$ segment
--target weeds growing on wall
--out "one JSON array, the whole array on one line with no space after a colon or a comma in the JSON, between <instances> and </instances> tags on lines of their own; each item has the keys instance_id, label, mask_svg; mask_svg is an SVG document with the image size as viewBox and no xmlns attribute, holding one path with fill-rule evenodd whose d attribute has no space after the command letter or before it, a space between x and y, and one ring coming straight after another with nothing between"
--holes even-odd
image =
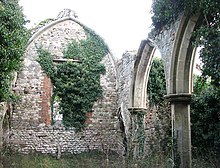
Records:
<instances>
[{"instance_id":1,"label":"weeds growing on wall","mask_svg":"<svg viewBox=\"0 0 220 168\"><path fill-rule=\"evenodd\" d=\"M28 38L28 32L26 28L24 26L26 22L21 7L20 8L17 0L8 0L6 1L0 1L0 102L3 101L8 101L12 100L14 96L13 95L10 89L12 78L13 80L12 72L18 70L21 66L22 59L25 49Z\"/></svg>"},{"instance_id":2,"label":"weeds growing on wall","mask_svg":"<svg viewBox=\"0 0 220 168\"><path fill-rule=\"evenodd\" d=\"M64 53L64 58L79 60L82 62L80 63L74 62L70 62L60 63L55 66L52 59L53 59L51 55L48 51L41 48L38 51L39 58L38 60L43 69L47 75L51 78L54 88L53 93L60 98L61 113L63 114L63 122L65 126L70 127L74 127L77 131L81 130L84 126L85 121L87 112L91 112L93 104L96 100L102 96L102 89L100 85L100 75L105 73L105 69L104 64L101 63L102 58L107 54L108 50L106 45L102 39L92 31L86 28L87 34L87 38L84 40L78 40L80 41L73 40L69 43Z\"/></svg>"}]
</instances>

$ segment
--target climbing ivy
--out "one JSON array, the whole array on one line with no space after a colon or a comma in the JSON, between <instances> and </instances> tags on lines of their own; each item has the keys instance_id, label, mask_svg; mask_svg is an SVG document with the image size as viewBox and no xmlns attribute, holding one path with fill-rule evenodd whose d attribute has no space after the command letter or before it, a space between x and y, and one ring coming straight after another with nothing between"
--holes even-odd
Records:
<instances>
[{"instance_id":1,"label":"climbing ivy","mask_svg":"<svg viewBox=\"0 0 220 168\"><path fill-rule=\"evenodd\" d=\"M12 100L13 96L13 95L10 89L11 82L13 78L12 73L12 72L17 70L21 67L22 57L24 53L26 44L28 39L28 34L29 34L27 30L24 26L26 22L20 6L19 5L17 0L8 0L6 1L0 1L0 102L3 101L7 101Z\"/></svg>"},{"instance_id":2,"label":"climbing ivy","mask_svg":"<svg viewBox=\"0 0 220 168\"><path fill-rule=\"evenodd\" d=\"M78 131L82 129L84 125L86 118L86 113L91 111L94 103L98 98L102 96L102 89L100 85L100 75L105 73L105 69L104 64L101 63L102 58L107 54L108 50L107 46L104 42L99 36L89 29L85 28L87 35L86 39L77 41L73 40L69 43L64 53L64 58L79 60L82 62L80 63L74 62L70 62L60 63L55 66L52 62L52 57L50 53L46 50L39 48L38 51L39 58L38 60L42 68L51 79L54 87L54 94L60 98L61 113L63 114L63 122L65 126L70 127L74 127Z\"/></svg>"},{"instance_id":3,"label":"climbing ivy","mask_svg":"<svg viewBox=\"0 0 220 168\"><path fill-rule=\"evenodd\" d=\"M178 17L181 12L183 12L184 6L184 1L182 0L154 0L152 6L152 11L154 15L152 17L152 25L156 31L160 31L164 26L169 25L175 21Z\"/></svg>"}]
</instances>

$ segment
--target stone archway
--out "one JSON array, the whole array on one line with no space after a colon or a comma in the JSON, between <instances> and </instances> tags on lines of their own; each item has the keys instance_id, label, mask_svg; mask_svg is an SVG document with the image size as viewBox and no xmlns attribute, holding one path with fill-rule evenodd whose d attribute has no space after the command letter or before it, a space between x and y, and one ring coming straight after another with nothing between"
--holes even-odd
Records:
<instances>
[{"instance_id":1,"label":"stone archway","mask_svg":"<svg viewBox=\"0 0 220 168\"><path fill-rule=\"evenodd\" d=\"M136 59L134 64L134 68L133 77L131 85L130 102L130 107L139 108L146 108L146 91L148 78L151 66L153 56L156 49L155 47L155 43L154 45L153 42L148 39L147 40L143 40L140 45Z\"/></svg>"},{"instance_id":2,"label":"stone archway","mask_svg":"<svg viewBox=\"0 0 220 168\"><path fill-rule=\"evenodd\" d=\"M144 100L146 100L146 85L152 59L152 55L156 44L162 55L162 58L164 61L167 92L166 98L170 101L171 105L173 138L175 140L174 159L175 164L181 167L191 167L191 142L190 119L190 101L192 90L192 75L193 65L195 54L195 50L193 46L192 32L201 25L199 16L187 16L183 15L168 29L163 30L160 34L155 35L151 37L153 42L150 42L150 40L143 41L140 46L138 56L136 62L135 62L133 79L131 87L130 100L130 112L135 116L132 118L137 118L138 113L145 111L146 106L144 104Z\"/></svg>"}]
</instances>

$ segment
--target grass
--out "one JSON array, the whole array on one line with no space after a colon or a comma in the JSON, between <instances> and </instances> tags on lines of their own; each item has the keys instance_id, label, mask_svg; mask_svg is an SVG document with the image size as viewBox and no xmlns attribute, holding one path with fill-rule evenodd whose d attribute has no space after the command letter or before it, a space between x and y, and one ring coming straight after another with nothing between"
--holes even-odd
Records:
<instances>
[{"instance_id":1,"label":"grass","mask_svg":"<svg viewBox=\"0 0 220 168\"><path fill-rule=\"evenodd\" d=\"M56 157L49 155L41 154L33 153L35 154L24 155L17 153L8 153L4 155L1 159L2 165L0 165L0 168L172 168L172 159L168 157L167 158L162 154L153 155L143 159L132 159L125 161L115 153L110 153L108 162L106 159L106 155L100 152L96 151L90 151L92 152L83 153L75 155L62 155L61 159L57 160ZM193 159L193 168L215 168L210 162L198 157Z\"/></svg>"},{"instance_id":2,"label":"grass","mask_svg":"<svg viewBox=\"0 0 220 168\"><path fill-rule=\"evenodd\" d=\"M16 153L10 154L6 154L2 159L2 163L4 168L100 168L104 168L107 166L106 157L103 153L97 151L93 151L91 152L83 153L76 155L63 155L58 161L54 156L43 154L36 154L24 155ZM116 154L112 154L109 159L109 167L117 167L116 163L119 163L119 158Z\"/></svg>"}]
</instances>

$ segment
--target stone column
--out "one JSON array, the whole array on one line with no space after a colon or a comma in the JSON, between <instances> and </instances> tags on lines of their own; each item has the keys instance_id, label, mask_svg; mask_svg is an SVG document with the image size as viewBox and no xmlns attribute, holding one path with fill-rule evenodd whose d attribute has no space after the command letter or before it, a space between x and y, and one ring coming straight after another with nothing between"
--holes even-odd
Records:
<instances>
[{"instance_id":1,"label":"stone column","mask_svg":"<svg viewBox=\"0 0 220 168\"><path fill-rule=\"evenodd\" d=\"M166 97L171 104L172 121L172 125L173 145L173 158L175 166L173 167L178 168L191 168L191 139L190 118L190 104L191 94L187 94L184 93L180 94L173 94L166 96Z\"/></svg>"},{"instance_id":2,"label":"stone column","mask_svg":"<svg viewBox=\"0 0 220 168\"><path fill-rule=\"evenodd\" d=\"M134 107L127 109L130 111L131 117L131 123L130 132L128 143L128 152L129 152L131 156L132 154L134 158L143 156L144 155L145 137L145 131L144 133L145 127L145 123L144 121L147 110L146 108L132 108Z\"/></svg>"}]
</instances>

